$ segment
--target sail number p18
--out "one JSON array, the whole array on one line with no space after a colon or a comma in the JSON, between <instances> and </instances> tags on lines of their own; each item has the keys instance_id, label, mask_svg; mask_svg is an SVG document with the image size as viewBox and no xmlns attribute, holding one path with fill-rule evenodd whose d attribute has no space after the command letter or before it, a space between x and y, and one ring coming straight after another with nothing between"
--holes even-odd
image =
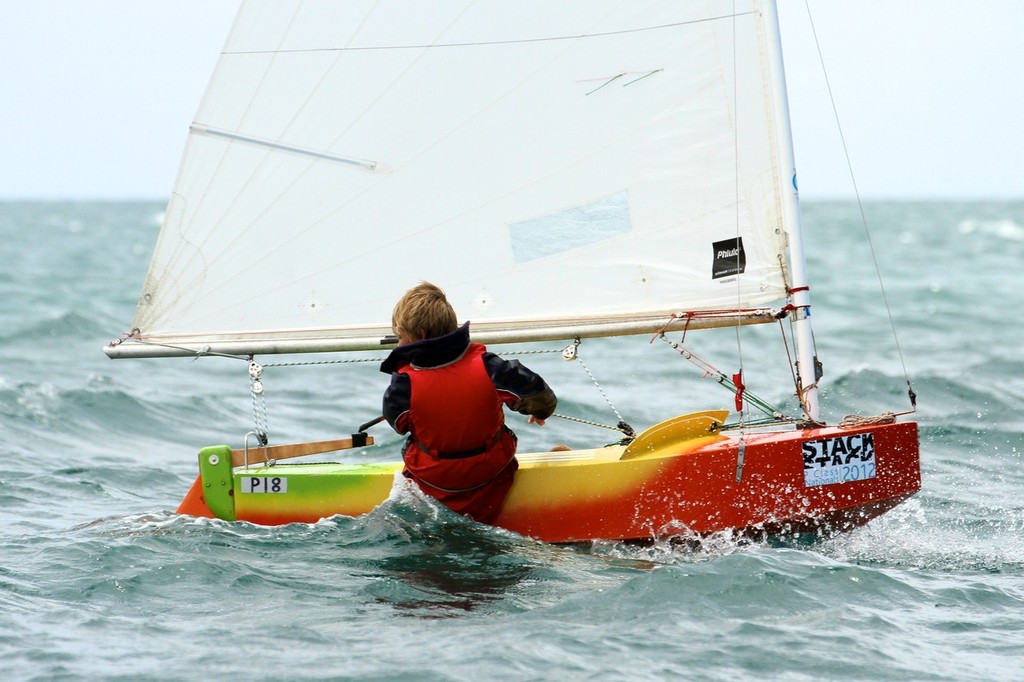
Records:
<instances>
[{"instance_id":1,"label":"sail number p18","mask_svg":"<svg viewBox=\"0 0 1024 682\"><path fill-rule=\"evenodd\" d=\"M241 481L241 493L286 493L288 478L283 476L242 476Z\"/></svg>"},{"instance_id":2,"label":"sail number p18","mask_svg":"<svg viewBox=\"0 0 1024 682\"><path fill-rule=\"evenodd\" d=\"M845 483L874 478L876 473L874 434L869 432L805 442L802 446L804 469L805 487Z\"/></svg>"}]
</instances>

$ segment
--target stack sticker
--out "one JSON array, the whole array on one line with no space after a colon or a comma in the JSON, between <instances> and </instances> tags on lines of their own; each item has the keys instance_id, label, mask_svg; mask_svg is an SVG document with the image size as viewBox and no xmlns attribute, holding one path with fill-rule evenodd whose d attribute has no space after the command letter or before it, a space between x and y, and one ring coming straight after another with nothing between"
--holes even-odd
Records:
<instances>
[{"instance_id":1,"label":"stack sticker","mask_svg":"<svg viewBox=\"0 0 1024 682\"><path fill-rule=\"evenodd\" d=\"M812 486L847 483L876 477L874 434L869 432L805 442L802 447L805 481L805 486Z\"/></svg>"}]
</instances>

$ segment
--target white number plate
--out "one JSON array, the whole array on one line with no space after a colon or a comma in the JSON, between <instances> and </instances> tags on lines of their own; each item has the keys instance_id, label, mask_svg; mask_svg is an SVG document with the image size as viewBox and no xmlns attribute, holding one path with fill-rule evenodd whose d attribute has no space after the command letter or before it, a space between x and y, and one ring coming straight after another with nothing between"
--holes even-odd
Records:
<instances>
[{"instance_id":1,"label":"white number plate","mask_svg":"<svg viewBox=\"0 0 1024 682\"><path fill-rule=\"evenodd\" d=\"M287 477L281 476L243 476L241 479L241 493L287 493Z\"/></svg>"},{"instance_id":2,"label":"white number plate","mask_svg":"<svg viewBox=\"0 0 1024 682\"><path fill-rule=\"evenodd\" d=\"M814 486L847 483L876 477L875 451L872 432L805 442L802 447L805 479L805 486Z\"/></svg>"}]
</instances>

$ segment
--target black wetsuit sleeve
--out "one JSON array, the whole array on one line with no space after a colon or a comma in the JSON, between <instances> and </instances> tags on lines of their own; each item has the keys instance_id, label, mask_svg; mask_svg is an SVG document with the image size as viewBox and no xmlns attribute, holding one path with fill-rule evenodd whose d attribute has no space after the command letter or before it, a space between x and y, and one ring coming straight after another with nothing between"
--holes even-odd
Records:
<instances>
[{"instance_id":1,"label":"black wetsuit sleeve","mask_svg":"<svg viewBox=\"0 0 1024 682\"><path fill-rule=\"evenodd\" d=\"M506 360L488 351L482 356L485 366L495 386L499 391L514 395L517 399L510 408L522 414L530 415L538 419L548 419L554 412L557 405L557 399L553 391L539 375L525 367L518 360Z\"/></svg>"},{"instance_id":2,"label":"black wetsuit sleeve","mask_svg":"<svg viewBox=\"0 0 1024 682\"><path fill-rule=\"evenodd\" d=\"M411 382L407 375L395 372L391 376L391 382L384 394L382 403L382 414L397 433L402 434L407 433L408 429L405 421L400 418L409 411L411 398Z\"/></svg>"}]
</instances>

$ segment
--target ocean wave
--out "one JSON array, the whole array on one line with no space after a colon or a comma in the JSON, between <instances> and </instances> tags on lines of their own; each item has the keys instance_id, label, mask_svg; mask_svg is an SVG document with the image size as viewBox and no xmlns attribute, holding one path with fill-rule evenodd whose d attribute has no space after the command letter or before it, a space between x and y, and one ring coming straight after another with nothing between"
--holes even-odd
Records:
<instances>
[{"instance_id":1,"label":"ocean wave","mask_svg":"<svg viewBox=\"0 0 1024 682\"><path fill-rule=\"evenodd\" d=\"M134 441L163 447L184 442L195 449L204 444L226 442L241 444L245 432L253 428L251 406L244 398L230 401L217 394L199 395L188 393L154 393L150 387L127 386L105 374L89 374L71 388L50 382L0 382L0 415L6 419L8 430L0 436L0 444L17 445L22 438L42 433L46 439L74 443L76 452L108 452L112 438L120 444L116 448L126 452Z\"/></svg>"},{"instance_id":2,"label":"ocean wave","mask_svg":"<svg viewBox=\"0 0 1024 682\"><path fill-rule=\"evenodd\" d=\"M34 321L22 327L12 330L8 329L6 334L0 335L0 343L15 346L22 343L29 344L44 339L78 340L84 338L102 338L108 331L101 326L96 320L73 311L66 311L57 314L47 319Z\"/></svg>"},{"instance_id":3,"label":"ocean wave","mask_svg":"<svg viewBox=\"0 0 1024 682\"><path fill-rule=\"evenodd\" d=\"M579 572L603 572L608 563L468 520L404 485L398 485L390 499L372 512L359 518L337 516L314 523L268 527L156 513L104 519L75 528L81 543L95 546L100 555L93 564L93 578L78 587L99 598L111 598L119 591L165 593L178 580L223 586L228 594L245 594L256 602L280 590L288 590L293 601L318 600L341 584L349 586L339 591L338 600L381 605L400 615L433 619L456 617L478 612L513 612L558 598L558 586L571 584ZM147 559L146 551L160 552ZM126 572L125 566L140 567Z\"/></svg>"},{"instance_id":4,"label":"ocean wave","mask_svg":"<svg viewBox=\"0 0 1024 682\"><path fill-rule=\"evenodd\" d=\"M980 235L994 237L1007 241L1024 242L1024 226L1010 218L996 219L985 219L967 218L959 222L956 228L958 233L962 235Z\"/></svg>"},{"instance_id":5,"label":"ocean wave","mask_svg":"<svg viewBox=\"0 0 1024 682\"><path fill-rule=\"evenodd\" d=\"M920 405L923 413L932 421L940 425L992 430L995 436L999 430L1019 430L1022 418L1019 407L1020 401L1024 396L1016 394L1022 387L1021 381L1011 376L1006 381L984 380L977 374L968 373L961 376L946 376L928 375L915 381L915 389L918 393Z\"/></svg>"},{"instance_id":6,"label":"ocean wave","mask_svg":"<svg viewBox=\"0 0 1024 682\"><path fill-rule=\"evenodd\" d=\"M936 424L993 430L997 437L1000 430L1016 430L1022 422L1018 402L1024 398L1024 378L1014 370L1024 363L993 360L967 367L958 375L945 371L941 373L932 371L912 377L911 383L917 402L916 419L924 424ZM823 385L821 392L823 406L831 415L854 414L880 414L886 411L903 412L911 409L906 377L865 367L844 372Z\"/></svg>"},{"instance_id":7,"label":"ocean wave","mask_svg":"<svg viewBox=\"0 0 1024 682\"><path fill-rule=\"evenodd\" d=\"M0 413L11 420L28 422L58 432L69 434L120 432L158 428L162 423L164 415L153 410L146 404L123 390L103 386L67 389L50 382L35 383L25 382L9 386L0 386Z\"/></svg>"},{"instance_id":8,"label":"ocean wave","mask_svg":"<svg viewBox=\"0 0 1024 682\"><path fill-rule=\"evenodd\" d=\"M911 409L905 378L894 373L887 373L872 367L858 367L838 374L822 385L820 392L823 417L830 422L837 421L847 415L858 415L867 416L878 415L888 412L903 412Z\"/></svg>"},{"instance_id":9,"label":"ocean wave","mask_svg":"<svg viewBox=\"0 0 1024 682\"><path fill-rule=\"evenodd\" d=\"M930 505L918 498L910 501L859 529L835 538L823 546L823 550L836 559L854 562L869 562L876 565L922 569L937 571L994 573L1020 571L1024 565L1024 510L991 509L971 519L964 516L964 512L969 513L970 506L948 500L943 503ZM947 511L945 505L954 504L954 509Z\"/></svg>"},{"instance_id":10,"label":"ocean wave","mask_svg":"<svg viewBox=\"0 0 1024 682\"><path fill-rule=\"evenodd\" d=\"M582 679L1022 679L1019 651L1024 567L1023 361L1012 342L1023 330L1013 308L1024 237L1021 202L867 204L868 218L881 220L877 255L853 247L861 215L856 204L805 204L815 330L826 372L821 389L828 420L907 407L906 384L891 341L873 350L889 326L877 294L874 261L880 262L919 404L923 488L915 497L862 527L834 537L737 538L729 534L653 542L646 546L599 542L557 547L471 522L404 488L368 516L272 527L179 516L173 512L195 475L199 444L240 441L253 418L245 363L215 359L109 364L98 348L130 321L153 241L158 204L0 205L7 266L0 274L9 304L0 317L0 455L0 524L5 530L0 568L0 674L15 679L168 678L247 674L265 680L318 676L448 678L467 670L480 679L523 679L545 674ZM614 423L602 391L636 428L665 415L731 403L733 398L667 349L637 359L627 338L583 343L588 372L553 355L526 359L556 388L565 414ZM353 427L377 415L386 379L371 366L367 376L321 369L265 372L271 438ZM553 420L539 430L510 417L526 449L616 436L613 432ZM767 324L742 351L753 391L782 402L792 390L786 376L778 381L755 373L752 358L768 345ZM692 334L695 352L734 372L735 332ZM396 460L398 438L381 424L372 456ZM225 656L225 632L253 651Z\"/></svg>"}]
</instances>

